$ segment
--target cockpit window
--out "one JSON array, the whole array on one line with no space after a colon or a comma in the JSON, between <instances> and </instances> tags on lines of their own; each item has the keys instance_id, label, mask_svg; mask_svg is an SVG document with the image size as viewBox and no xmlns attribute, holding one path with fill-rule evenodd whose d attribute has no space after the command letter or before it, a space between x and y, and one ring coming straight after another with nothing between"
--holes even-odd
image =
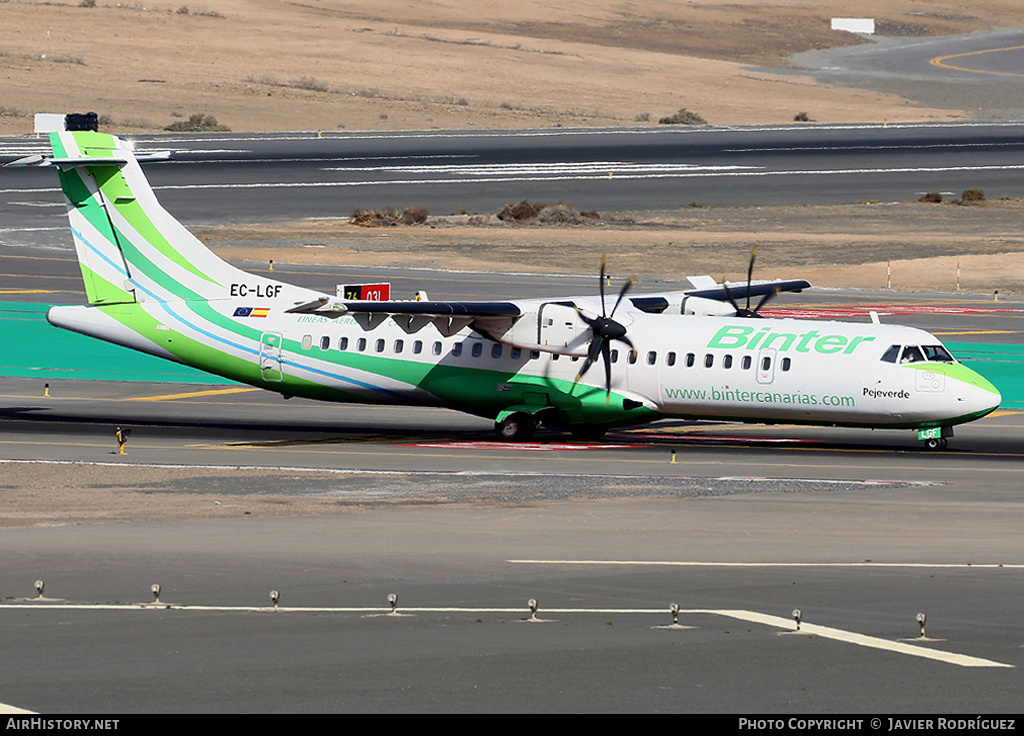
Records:
<instances>
[{"instance_id":1,"label":"cockpit window","mask_svg":"<svg viewBox=\"0 0 1024 736\"><path fill-rule=\"evenodd\" d=\"M888 348L881 358L882 362L896 363L902 346L898 345L893 345Z\"/></svg>"},{"instance_id":2,"label":"cockpit window","mask_svg":"<svg viewBox=\"0 0 1024 736\"><path fill-rule=\"evenodd\" d=\"M900 361L901 364L924 362L924 356L918 346L906 346L902 354Z\"/></svg>"},{"instance_id":3,"label":"cockpit window","mask_svg":"<svg viewBox=\"0 0 1024 736\"><path fill-rule=\"evenodd\" d=\"M954 358L951 355L942 345L929 345L922 348L924 352L926 360L933 362L946 362L951 363L955 362Z\"/></svg>"}]
</instances>

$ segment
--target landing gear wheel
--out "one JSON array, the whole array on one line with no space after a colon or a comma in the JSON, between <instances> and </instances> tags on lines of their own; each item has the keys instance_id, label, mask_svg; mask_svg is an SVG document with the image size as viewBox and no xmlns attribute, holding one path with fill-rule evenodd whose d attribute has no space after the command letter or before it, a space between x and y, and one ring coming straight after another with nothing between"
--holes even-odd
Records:
<instances>
[{"instance_id":1,"label":"landing gear wheel","mask_svg":"<svg viewBox=\"0 0 1024 736\"><path fill-rule=\"evenodd\" d=\"M942 450L946 449L948 442L946 438L931 438L925 441L925 448L929 450Z\"/></svg>"},{"instance_id":2,"label":"landing gear wheel","mask_svg":"<svg viewBox=\"0 0 1024 736\"><path fill-rule=\"evenodd\" d=\"M537 427L537 422L533 417L524 412L515 412L501 421L495 423L495 433L500 440L510 442L521 442L531 439Z\"/></svg>"}]
</instances>

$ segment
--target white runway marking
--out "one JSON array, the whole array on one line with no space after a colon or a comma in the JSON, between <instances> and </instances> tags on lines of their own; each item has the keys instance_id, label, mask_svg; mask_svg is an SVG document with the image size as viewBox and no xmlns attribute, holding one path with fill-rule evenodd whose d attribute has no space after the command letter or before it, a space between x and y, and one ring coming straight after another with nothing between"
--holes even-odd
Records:
<instances>
[{"instance_id":1,"label":"white runway marking","mask_svg":"<svg viewBox=\"0 0 1024 736\"><path fill-rule=\"evenodd\" d=\"M920 646L897 641L892 641L848 631L806 623L801 623L800 633L827 638L867 647L939 661L964 667L984 667L1015 668L1012 665L956 653L924 648ZM742 610L688 611L686 613L709 613L794 631L795 623L790 619Z\"/></svg>"},{"instance_id":2,"label":"white runway marking","mask_svg":"<svg viewBox=\"0 0 1024 736\"><path fill-rule=\"evenodd\" d=\"M390 610L378 606L368 607L241 607L194 605L179 605L170 603L136 604L76 604L29 601L0 605L0 610L24 610L29 607L38 610L101 610L129 612L150 611L250 613L286 614L291 613L329 613L373 615L385 618L392 615ZM963 667L981 667L1014 668L1014 665L952 652L930 649L900 641L892 641L840 629L802 622L800 633L895 653L938 661ZM759 612L742 610L691 609L678 611L678 615L714 615L794 631L795 625L792 620ZM530 618L530 611L522 607L511 608L441 607L401 607L400 614L455 614L516 616L524 620ZM637 614L667 617L668 607L661 609L588 608L543 608L542 612L544 616L556 615L587 614L616 615Z\"/></svg>"},{"instance_id":3,"label":"white runway marking","mask_svg":"<svg viewBox=\"0 0 1024 736\"><path fill-rule=\"evenodd\" d=\"M930 568L949 569L953 568L1010 569L1024 569L1024 564L984 563L979 564L967 562L957 563L906 563L862 562L822 562L818 563L806 562L708 562L686 561L639 561L617 560L508 560L509 563L518 564L553 565L592 565L651 566L706 567L862 567L889 568Z\"/></svg>"},{"instance_id":4,"label":"white runway marking","mask_svg":"<svg viewBox=\"0 0 1024 736\"><path fill-rule=\"evenodd\" d=\"M531 174L524 170L517 175L499 175L498 170L489 175L481 175L466 167L457 167L448 177L409 179L379 179L363 181L275 182L190 184L154 186L155 191L173 190L319 188L366 187L395 185L410 186L522 182L530 182L608 179L608 169L558 174L557 169ZM820 169L771 171L744 167L695 167L680 163L674 170L659 170L650 166L628 170L611 170L614 174L613 180L661 179L666 178L753 177L820 176L872 174L977 172L1024 169L1024 164L1013 164L978 166L914 167L848 169ZM1 189L0 194L59 192L58 188L42 187L33 189ZM561 170L571 172L580 168L575 164L561 164ZM394 173L409 173L408 167L391 167Z\"/></svg>"}]
</instances>

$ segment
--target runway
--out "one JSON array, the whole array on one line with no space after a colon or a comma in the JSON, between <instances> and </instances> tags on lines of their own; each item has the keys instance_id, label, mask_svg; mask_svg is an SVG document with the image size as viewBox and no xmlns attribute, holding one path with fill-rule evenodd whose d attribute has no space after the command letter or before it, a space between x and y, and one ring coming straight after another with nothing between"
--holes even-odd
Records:
<instances>
[{"instance_id":1,"label":"runway","mask_svg":"<svg viewBox=\"0 0 1024 736\"><path fill-rule=\"evenodd\" d=\"M1020 195L1021 126L1020 122L892 125L881 124L801 126L668 126L607 129L545 129L518 131L429 131L397 133L302 132L270 134L148 135L134 139L140 153L171 149L173 160L143 164L161 203L188 226L348 217L358 208L422 206L432 214L495 212L518 201L571 202L581 210L608 212L673 209L696 203L703 206L768 206L802 204L850 204L862 201L914 201L929 191L958 192L981 186L989 199ZM45 168L0 168L0 242L9 242L11 222L30 230L27 236L45 244L62 224L62 201L53 173ZM45 138L0 138L0 163L48 150Z\"/></svg>"}]
</instances>

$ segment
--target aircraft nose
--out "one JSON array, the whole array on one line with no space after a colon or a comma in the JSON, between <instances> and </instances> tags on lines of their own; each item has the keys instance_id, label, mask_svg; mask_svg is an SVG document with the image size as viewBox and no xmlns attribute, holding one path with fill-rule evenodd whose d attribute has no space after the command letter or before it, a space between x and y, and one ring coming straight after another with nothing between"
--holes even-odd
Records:
<instances>
[{"instance_id":1,"label":"aircraft nose","mask_svg":"<svg viewBox=\"0 0 1024 736\"><path fill-rule=\"evenodd\" d=\"M980 418L994 411L1000 404L1002 400L1001 393L993 384L976 372L972 371L974 379L970 381L970 407L973 414Z\"/></svg>"}]
</instances>

